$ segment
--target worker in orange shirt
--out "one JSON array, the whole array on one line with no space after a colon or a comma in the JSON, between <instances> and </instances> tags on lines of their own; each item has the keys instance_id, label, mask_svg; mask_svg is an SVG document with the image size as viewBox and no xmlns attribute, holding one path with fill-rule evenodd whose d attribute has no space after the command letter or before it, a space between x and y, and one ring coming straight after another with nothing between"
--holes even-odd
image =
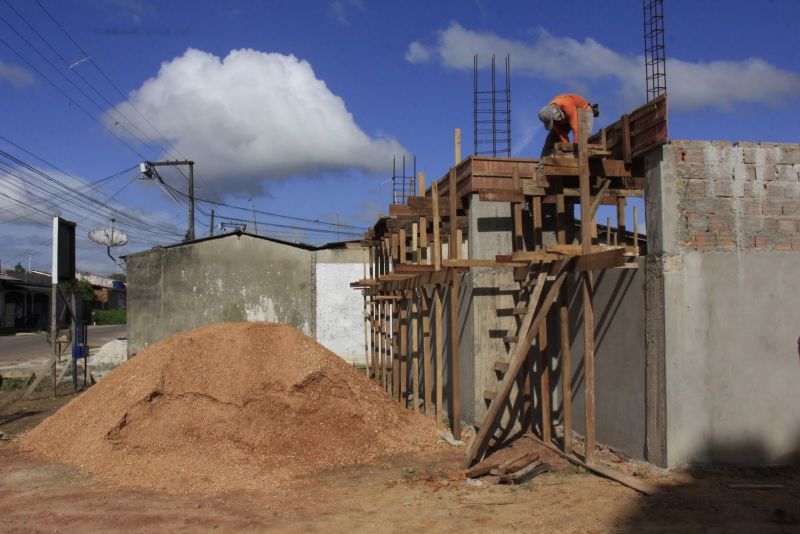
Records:
<instances>
[{"instance_id":1,"label":"worker in orange shirt","mask_svg":"<svg viewBox=\"0 0 800 534\"><path fill-rule=\"evenodd\" d=\"M552 154L556 142L569 143L569 131L573 132L574 143L578 141L576 137L578 129L578 109L590 110L592 113L589 117L589 133L591 133L593 125L593 118L599 116L599 105L591 104L581 96L573 94L563 94L556 97L547 105L539 110L539 118L544 123L545 129L549 132L542 150L541 157L547 156Z\"/></svg>"}]
</instances>

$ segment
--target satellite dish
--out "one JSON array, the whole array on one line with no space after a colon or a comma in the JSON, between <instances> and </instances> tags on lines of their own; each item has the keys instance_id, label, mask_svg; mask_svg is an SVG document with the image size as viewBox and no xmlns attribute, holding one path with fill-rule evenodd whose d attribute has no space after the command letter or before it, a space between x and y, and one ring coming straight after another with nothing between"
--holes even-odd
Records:
<instances>
[{"instance_id":1,"label":"satellite dish","mask_svg":"<svg viewBox=\"0 0 800 534\"><path fill-rule=\"evenodd\" d=\"M123 233L113 228L99 227L90 231L88 234L89 239L93 242L108 247L118 247L126 245L128 242L128 237Z\"/></svg>"},{"instance_id":2,"label":"satellite dish","mask_svg":"<svg viewBox=\"0 0 800 534\"><path fill-rule=\"evenodd\" d=\"M111 218L112 228L104 227L99 227L92 230L88 233L89 239L93 242L107 247L107 254L113 261L119 265L122 265L110 252L112 247L120 247L126 245L128 242L128 237L123 233L115 229L114 226L115 220Z\"/></svg>"}]
</instances>

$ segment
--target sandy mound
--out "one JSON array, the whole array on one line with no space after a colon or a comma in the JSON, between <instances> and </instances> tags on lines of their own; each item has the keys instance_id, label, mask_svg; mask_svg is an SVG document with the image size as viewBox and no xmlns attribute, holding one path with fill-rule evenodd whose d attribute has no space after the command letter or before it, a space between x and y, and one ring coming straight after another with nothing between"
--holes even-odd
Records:
<instances>
[{"instance_id":1,"label":"sandy mound","mask_svg":"<svg viewBox=\"0 0 800 534\"><path fill-rule=\"evenodd\" d=\"M431 421L402 409L380 389L331 352L290 326L279 324L239 323L214 325L173 336L139 353L107 375L103 380L35 428L22 442L23 448L47 458L83 467L119 484L177 492L190 491L211 492L262 488L317 470L369 461L380 455L415 451L432 446L437 438Z\"/></svg>"}]
</instances>

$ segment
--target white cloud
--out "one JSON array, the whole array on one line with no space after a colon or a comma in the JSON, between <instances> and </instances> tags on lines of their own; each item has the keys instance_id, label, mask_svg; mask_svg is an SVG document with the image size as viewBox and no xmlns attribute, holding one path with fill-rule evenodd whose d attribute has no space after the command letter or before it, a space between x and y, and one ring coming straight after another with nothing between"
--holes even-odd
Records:
<instances>
[{"instance_id":1,"label":"white cloud","mask_svg":"<svg viewBox=\"0 0 800 534\"><path fill-rule=\"evenodd\" d=\"M405 56L406 61L413 64L422 63L427 63L430 59L430 52L423 44L418 41L414 41L409 46Z\"/></svg>"},{"instance_id":2,"label":"white cloud","mask_svg":"<svg viewBox=\"0 0 800 534\"><path fill-rule=\"evenodd\" d=\"M310 64L293 56L246 49L232 51L223 59L203 51L189 48L185 54L163 64L157 76L148 80L117 108L134 121L138 115L129 108L132 103L176 148L177 153L197 161L196 169L205 179L221 185L229 192L259 191L265 180L280 180L292 176L351 170L373 173L389 170L393 156L406 153L401 145L392 138L372 138L360 129L342 99L330 91L325 82L317 78ZM105 117L113 125L115 115L110 111ZM140 124L144 131L153 131L147 124Z\"/></svg>"},{"instance_id":3,"label":"white cloud","mask_svg":"<svg viewBox=\"0 0 800 534\"><path fill-rule=\"evenodd\" d=\"M644 67L644 56L624 55L610 49L593 39L587 38L582 41L567 37L557 37L540 28L533 43L511 40L492 33L469 30L456 23L452 24L439 32L433 50L442 66L462 70L472 69L474 54L485 57L510 53L514 72L524 76L562 81L574 86L586 82L609 80L616 82L618 91L628 100L641 100L645 92ZM671 107L687 109L709 106L724 110L737 103L772 103L776 98L800 96L800 78L798 74L780 69L760 59L754 58L741 61L718 61L703 63L690 62L677 59L668 59L666 68L668 90ZM424 46L415 40L410 44L405 60L414 63L414 51Z\"/></svg>"},{"instance_id":4,"label":"white cloud","mask_svg":"<svg viewBox=\"0 0 800 534\"><path fill-rule=\"evenodd\" d=\"M349 18L350 14L353 10L364 10L364 5L363 0L334 0L329 5L329 15L333 18L340 24L344 26L349 26L350 22Z\"/></svg>"},{"instance_id":5,"label":"white cloud","mask_svg":"<svg viewBox=\"0 0 800 534\"><path fill-rule=\"evenodd\" d=\"M32 84L34 81L33 75L26 69L0 61L0 80L3 80L15 87L22 87Z\"/></svg>"}]
</instances>

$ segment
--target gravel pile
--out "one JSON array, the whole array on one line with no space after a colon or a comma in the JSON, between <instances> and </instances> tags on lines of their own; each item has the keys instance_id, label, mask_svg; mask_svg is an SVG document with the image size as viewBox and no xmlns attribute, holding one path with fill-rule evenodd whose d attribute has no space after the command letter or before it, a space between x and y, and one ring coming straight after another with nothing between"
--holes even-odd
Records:
<instances>
[{"instance_id":1,"label":"gravel pile","mask_svg":"<svg viewBox=\"0 0 800 534\"><path fill-rule=\"evenodd\" d=\"M381 455L418 451L434 447L437 437L431 420L405 410L335 354L288 325L257 323L216 324L171 337L138 353L30 432L21 447L45 458L82 467L118 484L173 492L217 492L264 489L315 471L369 461Z\"/></svg>"}]
</instances>

